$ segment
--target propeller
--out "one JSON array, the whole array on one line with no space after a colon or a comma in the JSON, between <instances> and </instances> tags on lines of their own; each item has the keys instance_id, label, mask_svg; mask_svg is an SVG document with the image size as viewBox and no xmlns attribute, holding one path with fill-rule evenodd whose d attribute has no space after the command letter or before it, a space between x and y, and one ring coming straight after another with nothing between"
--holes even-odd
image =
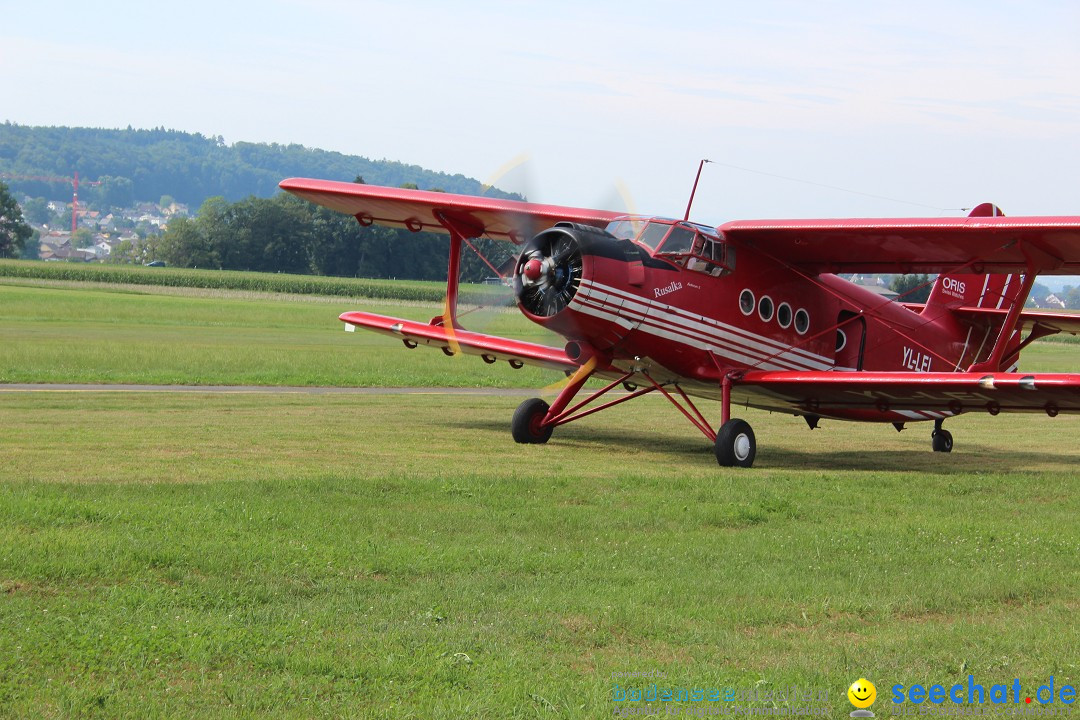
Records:
<instances>
[{"instance_id":1,"label":"propeller","mask_svg":"<svg viewBox=\"0 0 1080 720\"><path fill-rule=\"evenodd\" d=\"M580 245L573 228L561 228L557 227L541 231L524 245L514 264L513 283L515 295L524 309L538 317L551 317L564 309L573 298L582 279L582 255ZM529 153L524 152L505 163L484 183L487 188L497 185L506 190L514 190L531 201L535 187L534 161ZM594 208L622 207L631 215L635 210L629 191L621 181L616 181L615 185Z\"/></svg>"},{"instance_id":2,"label":"propeller","mask_svg":"<svg viewBox=\"0 0 1080 720\"><path fill-rule=\"evenodd\" d=\"M540 233L527 243L520 256L514 282L516 295L523 308L534 315L542 317L550 317L565 309L575 295L582 278L583 263L581 250L577 239L570 228L556 226Z\"/></svg>"}]
</instances>

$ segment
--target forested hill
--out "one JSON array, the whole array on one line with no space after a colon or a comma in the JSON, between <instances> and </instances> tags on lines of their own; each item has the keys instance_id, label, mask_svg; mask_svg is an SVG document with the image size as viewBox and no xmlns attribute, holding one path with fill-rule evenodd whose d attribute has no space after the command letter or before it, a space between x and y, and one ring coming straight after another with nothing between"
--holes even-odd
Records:
<instances>
[{"instance_id":1,"label":"forested hill","mask_svg":"<svg viewBox=\"0 0 1080 720\"><path fill-rule=\"evenodd\" d=\"M104 181L104 185L87 189L86 199L96 199L110 206L124 207L139 201L158 201L165 194L196 209L207 198L221 195L232 202L248 196L269 197L277 191L277 183L286 177L301 176L350 181L361 175L367 183L394 186L412 182L422 189L438 188L448 192L479 194L482 190L481 182L464 176L429 171L418 166L354 156L301 146L242 142L226 144L223 139L161 128L150 130L23 126L8 122L0 125L0 173L25 176L72 176L77 170L81 180ZM57 200L71 200L71 186L62 182L49 183L11 178L5 181L13 188L31 196ZM491 194L506 196L493 190Z\"/></svg>"}]
</instances>

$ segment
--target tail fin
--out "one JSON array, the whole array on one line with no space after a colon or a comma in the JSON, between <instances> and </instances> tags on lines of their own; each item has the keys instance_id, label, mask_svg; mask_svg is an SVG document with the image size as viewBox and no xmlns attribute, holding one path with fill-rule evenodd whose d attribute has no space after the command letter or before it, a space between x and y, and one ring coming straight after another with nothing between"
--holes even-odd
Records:
<instances>
[{"instance_id":1,"label":"tail fin","mask_svg":"<svg viewBox=\"0 0 1080 720\"><path fill-rule=\"evenodd\" d=\"M946 273L937 278L922 314L926 318L943 320L952 326L958 339L962 339L963 347L956 362L956 370L987 360L1008 312L1016 303L1027 303L1023 274L994 274ZM1018 330L1008 339L1007 349L1001 359L1001 367L1013 367L1017 361L1021 335ZM973 209L969 216L974 217L1000 216L1004 214L996 207L988 202ZM996 313L977 312L979 310L1001 311ZM976 312L964 312L963 309L975 309Z\"/></svg>"},{"instance_id":2,"label":"tail fin","mask_svg":"<svg viewBox=\"0 0 1080 720\"><path fill-rule=\"evenodd\" d=\"M1026 302L1026 298L1019 297L1023 284L1023 276L1019 274L1004 275L1000 274L985 275L971 274L944 274L939 276L926 303L926 309L935 315L940 308L951 309L966 307L1008 310L1016 302ZM969 213L969 217L980 217L1003 216L1004 214L998 207L990 203L983 203L975 208Z\"/></svg>"},{"instance_id":3,"label":"tail fin","mask_svg":"<svg viewBox=\"0 0 1080 720\"><path fill-rule=\"evenodd\" d=\"M943 274L938 277L926 305L926 310L936 316L939 309L955 309L961 307L1008 310L1017 302L1026 302L1026 297L1020 298L1023 287L1023 274L991 274L987 275L965 274Z\"/></svg>"}]
</instances>

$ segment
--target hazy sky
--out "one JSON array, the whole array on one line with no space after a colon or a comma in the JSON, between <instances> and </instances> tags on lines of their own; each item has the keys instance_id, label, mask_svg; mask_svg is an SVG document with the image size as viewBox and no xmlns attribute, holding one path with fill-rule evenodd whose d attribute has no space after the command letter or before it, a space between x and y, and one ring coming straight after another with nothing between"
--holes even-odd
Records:
<instances>
[{"instance_id":1,"label":"hazy sky","mask_svg":"<svg viewBox=\"0 0 1080 720\"><path fill-rule=\"evenodd\" d=\"M695 205L694 219L715 224L736 217L937 216L990 199L1010 214L1080 214L1080 4L1069 2L830 1L806 2L474 2L299 0L212 3L28 2L2 0L0 120L45 125L168 127L238 140L296 143L489 179L538 201L681 216L699 159L710 157ZM529 161L508 174L499 170L523 158Z\"/></svg>"}]
</instances>

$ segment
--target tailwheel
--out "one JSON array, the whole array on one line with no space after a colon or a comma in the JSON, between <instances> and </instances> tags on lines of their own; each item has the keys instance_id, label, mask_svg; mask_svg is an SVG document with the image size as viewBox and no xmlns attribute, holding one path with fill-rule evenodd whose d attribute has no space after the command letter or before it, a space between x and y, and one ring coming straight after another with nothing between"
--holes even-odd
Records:
<instances>
[{"instance_id":1,"label":"tailwheel","mask_svg":"<svg viewBox=\"0 0 1080 720\"><path fill-rule=\"evenodd\" d=\"M751 467L756 456L756 441L751 426L746 422L740 419L730 419L722 425L716 435L714 450L717 461L722 467Z\"/></svg>"},{"instance_id":2,"label":"tailwheel","mask_svg":"<svg viewBox=\"0 0 1080 720\"><path fill-rule=\"evenodd\" d=\"M953 439L950 432L942 428L942 419L935 420L935 428L931 435L932 439L933 452L951 452L953 445Z\"/></svg>"},{"instance_id":3,"label":"tailwheel","mask_svg":"<svg viewBox=\"0 0 1080 720\"><path fill-rule=\"evenodd\" d=\"M546 443L553 433L553 425L543 425L549 410L549 404L540 398L531 398L520 404L513 416L511 425L513 438L517 443L536 444Z\"/></svg>"},{"instance_id":4,"label":"tailwheel","mask_svg":"<svg viewBox=\"0 0 1080 720\"><path fill-rule=\"evenodd\" d=\"M934 452L951 452L953 445L953 438L949 431L942 429L937 429L932 432L932 446Z\"/></svg>"}]
</instances>

